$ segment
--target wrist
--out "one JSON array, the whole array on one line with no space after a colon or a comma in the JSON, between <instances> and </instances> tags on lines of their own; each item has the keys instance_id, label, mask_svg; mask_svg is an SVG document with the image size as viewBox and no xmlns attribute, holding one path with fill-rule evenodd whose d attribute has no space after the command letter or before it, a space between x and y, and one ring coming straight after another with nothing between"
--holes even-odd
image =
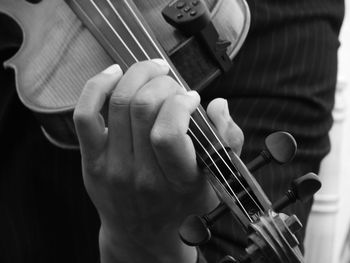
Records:
<instances>
[{"instance_id":1,"label":"wrist","mask_svg":"<svg viewBox=\"0 0 350 263\"><path fill-rule=\"evenodd\" d=\"M194 247L190 247L184 244L180 239L176 231L171 231L163 235L159 235L152 237L148 237L145 239L139 238L135 236L131 237L127 237L116 234L113 234L109 231L101 227L99 240L101 260L101 263L143 263L147 262L158 263L195 263L197 260L197 251Z\"/></svg>"}]
</instances>

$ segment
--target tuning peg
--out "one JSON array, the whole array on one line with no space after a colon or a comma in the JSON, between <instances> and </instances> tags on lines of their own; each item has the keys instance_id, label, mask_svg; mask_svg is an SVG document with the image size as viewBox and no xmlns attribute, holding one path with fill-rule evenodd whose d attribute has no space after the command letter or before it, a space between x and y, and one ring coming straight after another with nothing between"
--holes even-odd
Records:
<instances>
[{"instance_id":1,"label":"tuning peg","mask_svg":"<svg viewBox=\"0 0 350 263\"><path fill-rule=\"evenodd\" d=\"M195 215L191 215L187 217L180 227L179 232L180 237L184 243L190 246L198 246L204 244L210 240L211 236L210 226L212 226L217 219L224 214L230 210L222 203L212 211L206 215L201 216Z\"/></svg>"},{"instance_id":2,"label":"tuning peg","mask_svg":"<svg viewBox=\"0 0 350 263\"><path fill-rule=\"evenodd\" d=\"M258 157L257 157L249 163L248 163L247 167L249 171L253 172L259 168L273 160L279 164L283 164L288 162L294 158L296 151L297 145L295 140L292 135L286 132L279 131L271 134L265 138L265 149L260 153Z\"/></svg>"},{"instance_id":3,"label":"tuning peg","mask_svg":"<svg viewBox=\"0 0 350 263\"><path fill-rule=\"evenodd\" d=\"M299 200L304 202L311 198L321 187L321 183L319 178L316 174L312 173L307 174L298 178L292 182L291 187L282 198L272 205L273 210L277 212L281 210L287 206Z\"/></svg>"}]
</instances>

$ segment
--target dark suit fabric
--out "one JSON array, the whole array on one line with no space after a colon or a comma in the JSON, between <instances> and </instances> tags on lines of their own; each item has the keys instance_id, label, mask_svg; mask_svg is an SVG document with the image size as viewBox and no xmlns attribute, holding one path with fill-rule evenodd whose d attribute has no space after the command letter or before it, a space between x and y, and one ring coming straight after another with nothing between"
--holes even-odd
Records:
<instances>
[{"instance_id":1,"label":"dark suit fabric","mask_svg":"<svg viewBox=\"0 0 350 263\"><path fill-rule=\"evenodd\" d=\"M337 64L337 50L339 46L338 35L343 15L343 1L323 1L301 0L293 1L253 0L248 2L252 17L252 24L245 43L235 59L231 71L214 85L203 92L202 97L208 100L217 97L227 98L232 116L244 132L245 141L241 158L246 162L256 157L264 145L264 138L272 132L281 130L289 132L295 137L298 144L298 149L296 157L290 164L282 166L271 164L253 173L270 199L274 201L282 197L292 180L308 172L318 173L321 160L330 150L330 143L328 133L332 125L332 112L336 82ZM227 230L227 223L220 222L216 225L218 238L208 245L209 249L219 247L226 247L222 244L234 239L238 246L243 245L245 241L239 239L235 229ZM311 200L305 204L298 203L289 207L282 212L289 214L296 214L305 227L312 202ZM304 237L305 228L296 234L301 241ZM215 262L218 257L214 255L209 262Z\"/></svg>"},{"instance_id":2,"label":"dark suit fabric","mask_svg":"<svg viewBox=\"0 0 350 263\"><path fill-rule=\"evenodd\" d=\"M290 132L296 137L299 147L297 156L293 163L282 168L275 166L269 166L256 173L256 177L272 200L278 199L287 188L292 179L310 171L317 172L321 160L330 150L329 138L327 134L332 124L331 113L334 101L334 92L336 79L338 35L344 9L342 0L296 0L290 1L248 0L252 15L251 28L245 43L235 60L231 71L202 93L204 103L215 97L223 97L228 99L232 116L242 128L245 134L245 142L242 158L250 161L262 147L264 138L272 131L283 130ZM98 257L98 236L99 222L97 214L86 193L82 181L80 165L80 157L78 153L59 149L53 146L45 139L33 114L21 104L15 91L13 71L0 68L0 254L0 262L7 263L85 262L96 262ZM236 247L244 246L244 241L234 234L239 231L222 222L231 218L226 218L216 226L215 237L203 250L209 262L213 262ZM18 48L21 41L21 34L16 25L0 15L0 50L1 62L11 56ZM287 213L296 213L305 225L311 202L305 206L295 205L287 209ZM299 237L304 236L301 231Z\"/></svg>"}]
</instances>

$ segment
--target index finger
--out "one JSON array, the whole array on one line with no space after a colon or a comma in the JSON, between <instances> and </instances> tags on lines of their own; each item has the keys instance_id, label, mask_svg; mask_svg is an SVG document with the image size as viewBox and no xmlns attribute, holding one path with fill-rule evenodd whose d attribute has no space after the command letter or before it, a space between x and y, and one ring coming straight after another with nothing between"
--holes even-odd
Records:
<instances>
[{"instance_id":1,"label":"index finger","mask_svg":"<svg viewBox=\"0 0 350 263\"><path fill-rule=\"evenodd\" d=\"M100 112L108 96L116 86L122 75L122 71L118 65L113 65L90 79L86 84L76 106L73 117L82 153L85 156L93 154L98 154L101 150L106 140L105 124L102 116Z\"/></svg>"}]
</instances>

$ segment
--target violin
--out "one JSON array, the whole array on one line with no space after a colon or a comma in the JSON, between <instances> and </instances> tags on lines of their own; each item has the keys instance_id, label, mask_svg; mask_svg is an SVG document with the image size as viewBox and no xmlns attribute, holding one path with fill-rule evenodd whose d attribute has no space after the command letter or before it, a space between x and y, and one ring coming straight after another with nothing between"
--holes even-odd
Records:
<instances>
[{"instance_id":1,"label":"violin","mask_svg":"<svg viewBox=\"0 0 350 263\"><path fill-rule=\"evenodd\" d=\"M14 68L16 73L17 91L22 102L33 111L41 122L43 131L52 142L66 148L78 148L77 140L72 119L73 110L86 81L111 64L118 63L124 71L136 62L160 57L170 64L170 75L187 91L192 87L199 89L223 72L221 67L212 68L215 60L200 61L207 64L196 67L197 72L187 73L188 69L193 67L193 62L179 63L182 51L178 48L197 41L194 37L183 35L164 22L160 14L166 3L161 0L148 1L136 0L105 0L101 1L71 0L64 1L50 0L1 0L0 10L15 19L20 25L24 33L24 42L20 50L6 65ZM297 217L278 213L281 209L293 202L310 198L321 186L317 176L310 173L294 181L287 194L273 205L250 173L272 160L281 163L289 162L295 154L296 144L292 136L284 132L277 132L267 137L265 143L266 147L256 159L245 165L240 158L223 142L201 106L192 114L188 131L196 150L199 165L206 170L208 179L221 201L220 205L207 215L192 215L187 218L179 230L180 237L188 245L195 246L203 244L211 238L210 226L224 214L231 213L238 221L249 239L245 255L239 257L227 256L220 262L233 262L246 263L250 262L297 263L304 262L294 233L302 227ZM230 60L234 57L244 40L249 24L249 13L245 0L225 1L206 0L197 2L213 11L218 3L227 2L236 8L238 17L242 18L235 29L239 34L231 42ZM208 77L203 82L203 75ZM207 52L193 49L197 52Z\"/></svg>"}]
</instances>

